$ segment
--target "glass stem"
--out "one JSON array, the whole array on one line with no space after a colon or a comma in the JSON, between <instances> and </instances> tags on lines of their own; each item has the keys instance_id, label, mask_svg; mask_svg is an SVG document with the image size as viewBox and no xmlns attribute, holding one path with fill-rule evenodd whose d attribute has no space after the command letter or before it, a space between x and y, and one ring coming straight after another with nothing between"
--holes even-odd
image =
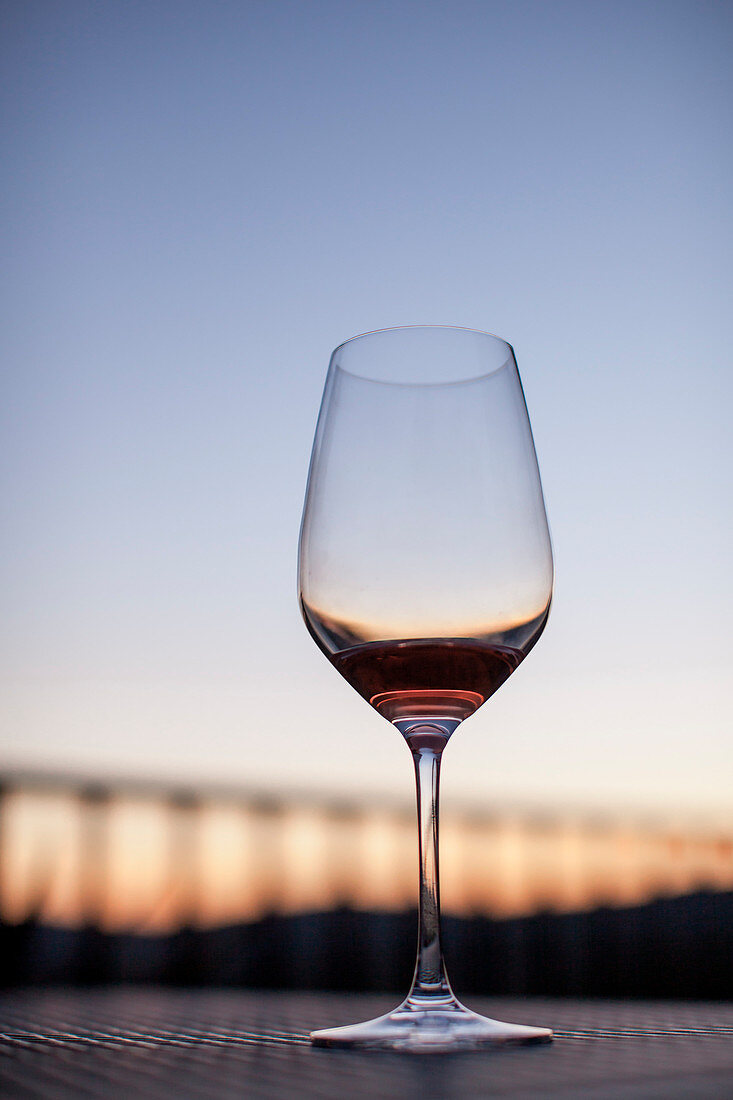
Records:
<instances>
[{"instance_id":1,"label":"glass stem","mask_svg":"<svg viewBox=\"0 0 733 1100\"><path fill-rule=\"evenodd\" d=\"M418 954L412 987L407 999L408 1003L445 1003L454 999L446 974L441 946L439 876L438 829L439 782L442 750L448 738L439 735L431 734L407 738L413 757L415 767L417 794L420 880Z\"/></svg>"}]
</instances>

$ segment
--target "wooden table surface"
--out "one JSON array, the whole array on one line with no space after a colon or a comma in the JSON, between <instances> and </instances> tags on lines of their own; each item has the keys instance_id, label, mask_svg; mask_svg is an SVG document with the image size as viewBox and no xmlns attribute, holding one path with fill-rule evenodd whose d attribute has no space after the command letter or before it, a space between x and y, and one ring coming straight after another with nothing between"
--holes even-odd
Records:
<instances>
[{"instance_id":1,"label":"wooden table surface","mask_svg":"<svg viewBox=\"0 0 733 1100\"><path fill-rule=\"evenodd\" d=\"M417 1098L425 1100L521 1097L645 1100L725 1100L733 1095L733 1003L476 999L469 1006L497 1018L551 1026L557 1035L553 1045L451 1055L416 1055L312 1049L306 1038L309 1029L370 1018L395 1006L396 997L355 995L123 988L19 990L0 995L0 1095L7 1100L66 1100L70 1098L152 1098L284 1100L291 1097L342 1100Z\"/></svg>"}]
</instances>

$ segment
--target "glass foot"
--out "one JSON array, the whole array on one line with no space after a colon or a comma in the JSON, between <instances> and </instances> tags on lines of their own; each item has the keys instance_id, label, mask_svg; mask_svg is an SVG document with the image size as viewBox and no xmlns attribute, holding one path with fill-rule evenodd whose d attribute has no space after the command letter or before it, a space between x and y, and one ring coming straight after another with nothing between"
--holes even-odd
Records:
<instances>
[{"instance_id":1,"label":"glass foot","mask_svg":"<svg viewBox=\"0 0 733 1100\"><path fill-rule=\"evenodd\" d=\"M550 1029L501 1022L481 1016L464 1007L456 999L432 1005L419 1004L409 998L392 1012L367 1022L311 1032L310 1038L314 1046L389 1050L416 1053L441 1053L462 1050L477 1050L509 1044L533 1044L551 1042L553 1037Z\"/></svg>"}]
</instances>

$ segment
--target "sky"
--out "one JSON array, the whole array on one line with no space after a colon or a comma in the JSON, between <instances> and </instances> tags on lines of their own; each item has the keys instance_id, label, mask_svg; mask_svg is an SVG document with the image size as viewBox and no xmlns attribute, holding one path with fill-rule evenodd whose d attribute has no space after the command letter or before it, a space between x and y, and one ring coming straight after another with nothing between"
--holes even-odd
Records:
<instances>
[{"instance_id":1,"label":"sky","mask_svg":"<svg viewBox=\"0 0 733 1100\"><path fill-rule=\"evenodd\" d=\"M337 2L65 2L31 0L2 8L3 236L1 463L2 683L0 765L328 792L356 798L411 797L411 765L401 738L346 685L314 646L300 619L296 597L297 538L311 443L330 351L344 339L378 327L422 323L465 325L497 333L515 347L533 426L556 557L556 599L545 635L511 680L451 741L444 760L444 798L480 805L520 804L731 816L731 495L732 87L733 7L718 2Z\"/></svg>"}]
</instances>

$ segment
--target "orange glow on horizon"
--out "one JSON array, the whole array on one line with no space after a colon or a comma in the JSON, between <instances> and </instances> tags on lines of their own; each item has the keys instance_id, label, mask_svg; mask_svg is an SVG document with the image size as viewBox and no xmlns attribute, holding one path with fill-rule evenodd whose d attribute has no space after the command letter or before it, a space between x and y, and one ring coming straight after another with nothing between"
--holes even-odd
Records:
<instances>
[{"instance_id":1,"label":"orange glow on horizon","mask_svg":"<svg viewBox=\"0 0 733 1100\"><path fill-rule=\"evenodd\" d=\"M211 799L180 804L160 797L113 795L105 801L86 801L68 793L17 790L4 796L1 809L0 914L12 924L34 917L46 923L71 927L94 922L109 931L166 932L186 924L203 928L254 920L268 912L324 911L343 905L365 910L400 911L415 905L417 886L415 824L410 813L382 808L296 804L283 805ZM517 815L492 818L447 815L441 828L442 892L445 911L459 915L517 916L540 910L578 911L604 904L622 906L638 904L660 895L681 894L699 889L733 890L733 837L722 832L636 826L626 820L604 825L559 819L535 820Z\"/></svg>"}]
</instances>

